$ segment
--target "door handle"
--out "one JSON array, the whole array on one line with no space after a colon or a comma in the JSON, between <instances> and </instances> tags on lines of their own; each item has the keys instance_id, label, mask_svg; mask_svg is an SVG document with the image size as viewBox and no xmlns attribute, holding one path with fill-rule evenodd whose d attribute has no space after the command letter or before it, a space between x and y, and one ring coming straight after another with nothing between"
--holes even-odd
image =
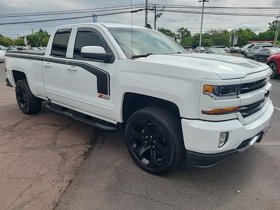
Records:
<instances>
[{"instance_id":1,"label":"door handle","mask_svg":"<svg viewBox=\"0 0 280 210\"><path fill-rule=\"evenodd\" d=\"M50 68L52 67L51 63L46 63L45 62L44 67L49 69Z\"/></svg>"},{"instance_id":2,"label":"door handle","mask_svg":"<svg viewBox=\"0 0 280 210\"><path fill-rule=\"evenodd\" d=\"M77 71L77 67L75 66L71 66L66 69L69 71Z\"/></svg>"}]
</instances>

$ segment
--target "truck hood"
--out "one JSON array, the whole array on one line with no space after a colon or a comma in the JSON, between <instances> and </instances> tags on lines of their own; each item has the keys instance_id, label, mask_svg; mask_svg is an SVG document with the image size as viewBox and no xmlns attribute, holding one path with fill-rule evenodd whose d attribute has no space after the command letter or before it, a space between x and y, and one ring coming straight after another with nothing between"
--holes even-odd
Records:
<instances>
[{"instance_id":1,"label":"truck hood","mask_svg":"<svg viewBox=\"0 0 280 210\"><path fill-rule=\"evenodd\" d=\"M211 54L197 53L190 54L183 54L161 55L151 55L147 57L140 59L146 62L156 63L166 65L183 68L190 70L194 70L201 71L205 72L207 78L207 73L216 74L222 79L234 79L243 78L250 74L266 70L268 67L267 65L257 62L253 60L231 56L227 56Z\"/></svg>"}]
</instances>

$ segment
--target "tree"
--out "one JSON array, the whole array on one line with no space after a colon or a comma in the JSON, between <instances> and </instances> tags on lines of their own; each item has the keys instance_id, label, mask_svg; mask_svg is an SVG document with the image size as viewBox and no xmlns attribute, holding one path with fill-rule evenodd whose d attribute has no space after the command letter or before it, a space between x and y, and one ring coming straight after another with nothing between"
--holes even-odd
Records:
<instances>
[{"instance_id":1,"label":"tree","mask_svg":"<svg viewBox=\"0 0 280 210\"><path fill-rule=\"evenodd\" d=\"M270 29L264 32L259 33L258 35L258 39L261 40L274 40L275 32L276 31L274 31Z\"/></svg>"},{"instance_id":2,"label":"tree","mask_svg":"<svg viewBox=\"0 0 280 210\"><path fill-rule=\"evenodd\" d=\"M46 46L48 42L50 36L47 31L43 31L41 28L39 31L31 34L27 36L27 39L30 46L35 47Z\"/></svg>"},{"instance_id":3,"label":"tree","mask_svg":"<svg viewBox=\"0 0 280 210\"><path fill-rule=\"evenodd\" d=\"M162 28L160 28L157 30L164 34L171 37L175 37L175 33L168 29Z\"/></svg>"},{"instance_id":4,"label":"tree","mask_svg":"<svg viewBox=\"0 0 280 210\"><path fill-rule=\"evenodd\" d=\"M253 31L249 29L244 29L240 28L236 31L236 35L238 36L238 46L240 46L240 47L245 45L248 44L249 41L257 40L258 38L258 36Z\"/></svg>"},{"instance_id":5,"label":"tree","mask_svg":"<svg viewBox=\"0 0 280 210\"><path fill-rule=\"evenodd\" d=\"M279 29L279 23L280 25L279 21L275 20L270 23L269 24L269 30L273 31L274 33L276 31L277 25Z\"/></svg>"},{"instance_id":6,"label":"tree","mask_svg":"<svg viewBox=\"0 0 280 210\"><path fill-rule=\"evenodd\" d=\"M0 45L6 46L10 46L13 45L13 40L11 38L7 37L4 36L0 34Z\"/></svg>"},{"instance_id":7,"label":"tree","mask_svg":"<svg viewBox=\"0 0 280 210\"><path fill-rule=\"evenodd\" d=\"M189 37L191 37L191 32L186 28L182 27L178 29L177 32L177 36L179 40L180 38L181 44L182 44L186 38L187 39Z\"/></svg>"},{"instance_id":8,"label":"tree","mask_svg":"<svg viewBox=\"0 0 280 210\"><path fill-rule=\"evenodd\" d=\"M16 38L14 41L14 45L19 46L24 46L25 45L24 40L24 36L23 36Z\"/></svg>"}]
</instances>

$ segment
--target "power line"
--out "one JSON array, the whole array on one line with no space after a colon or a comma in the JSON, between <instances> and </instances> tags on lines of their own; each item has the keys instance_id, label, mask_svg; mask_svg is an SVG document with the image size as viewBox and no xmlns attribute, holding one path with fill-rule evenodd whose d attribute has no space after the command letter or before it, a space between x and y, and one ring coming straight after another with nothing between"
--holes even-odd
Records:
<instances>
[{"instance_id":1,"label":"power line","mask_svg":"<svg viewBox=\"0 0 280 210\"><path fill-rule=\"evenodd\" d=\"M0 23L0 25L7 25L24 24L30 23L47 22L56 21L65 20L82 19L92 17L92 15L85 15L85 16L67 17L62 18L44 19L39 20L23 21L12 22ZM142 11L145 9L137 9L139 10L131 11L132 10L117 12L110 13L96 14L96 16L106 16L119 14L132 13L140 11Z\"/></svg>"},{"instance_id":2,"label":"power line","mask_svg":"<svg viewBox=\"0 0 280 210\"><path fill-rule=\"evenodd\" d=\"M280 7L231 7L233 6L227 7L219 7L209 6L205 6L205 9L230 9L234 10L236 9L251 10L249 9L254 10L279 10L280 8ZM201 9L201 7L199 6L184 5L170 4L162 4L159 5L165 6L168 8L186 8ZM158 5L160 4L152 4L153 5Z\"/></svg>"},{"instance_id":3,"label":"power line","mask_svg":"<svg viewBox=\"0 0 280 210\"><path fill-rule=\"evenodd\" d=\"M244 13L238 12L240 13L233 12L235 13L229 12L212 12L206 11L203 13L211 15L218 15L235 16L252 16L269 17L275 17L279 14L272 14L264 13L266 14L258 13ZM186 10L175 10L165 9L165 12L180 13L197 14L201 14L201 12L200 11Z\"/></svg>"},{"instance_id":4,"label":"power line","mask_svg":"<svg viewBox=\"0 0 280 210\"><path fill-rule=\"evenodd\" d=\"M43 12L25 13L20 13L4 14L0 15L1 18L14 17L22 17L34 16L38 16L57 15L71 14L84 13L95 12L112 11L116 11L120 10L129 9L134 8L132 9L138 8L142 8L144 7L143 4L137 4L133 5L125 5L121 6L109 7L95 8L89 9L71 10L55 11Z\"/></svg>"}]
</instances>

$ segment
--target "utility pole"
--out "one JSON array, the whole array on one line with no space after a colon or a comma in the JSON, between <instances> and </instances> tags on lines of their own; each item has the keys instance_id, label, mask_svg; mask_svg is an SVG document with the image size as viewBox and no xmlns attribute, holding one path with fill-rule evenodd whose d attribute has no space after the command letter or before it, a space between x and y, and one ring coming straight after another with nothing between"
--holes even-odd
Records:
<instances>
[{"instance_id":1,"label":"utility pole","mask_svg":"<svg viewBox=\"0 0 280 210\"><path fill-rule=\"evenodd\" d=\"M276 47L278 39L279 29L280 25L279 27L279 20L278 19L280 16L277 16L276 19L277 20L276 24L276 28L274 40L273 46Z\"/></svg>"},{"instance_id":2,"label":"utility pole","mask_svg":"<svg viewBox=\"0 0 280 210\"><path fill-rule=\"evenodd\" d=\"M204 9L205 2L209 2L209 0L199 0L199 2L202 2L202 7L201 22L200 33L199 48L199 52L200 52L202 40L202 33L203 23Z\"/></svg>"},{"instance_id":3,"label":"utility pole","mask_svg":"<svg viewBox=\"0 0 280 210\"><path fill-rule=\"evenodd\" d=\"M146 0L145 9L145 27L147 27L148 23L148 0Z\"/></svg>"},{"instance_id":4,"label":"utility pole","mask_svg":"<svg viewBox=\"0 0 280 210\"><path fill-rule=\"evenodd\" d=\"M96 14L93 13L92 16L92 22L97 22L97 18L98 18Z\"/></svg>"},{"instance_id":5,"label":"utility pole","mask_svg":"<svg viewBox=\"0 0 280 210\"><path fill-rule=\"evenodd\" d=\"M154 30L156 30L156 26L157 16L157 8L155 4L154 7Z\"/></svg>"},{"instance_id":6,"label":"utility pole","mask_svg":"<svg viewBox=\"0 0 280 210\"><path fill-rule=\"evenodd\" d=\"M163 13L164 9L165 11L165 6L160 9L159 11L162 11L160 13L156 13L158 12L157 7L157 5L154 5L153 9L154 11L154 30L157 30L157 19L161 17Z\"/></svg>"}]
</instances>

